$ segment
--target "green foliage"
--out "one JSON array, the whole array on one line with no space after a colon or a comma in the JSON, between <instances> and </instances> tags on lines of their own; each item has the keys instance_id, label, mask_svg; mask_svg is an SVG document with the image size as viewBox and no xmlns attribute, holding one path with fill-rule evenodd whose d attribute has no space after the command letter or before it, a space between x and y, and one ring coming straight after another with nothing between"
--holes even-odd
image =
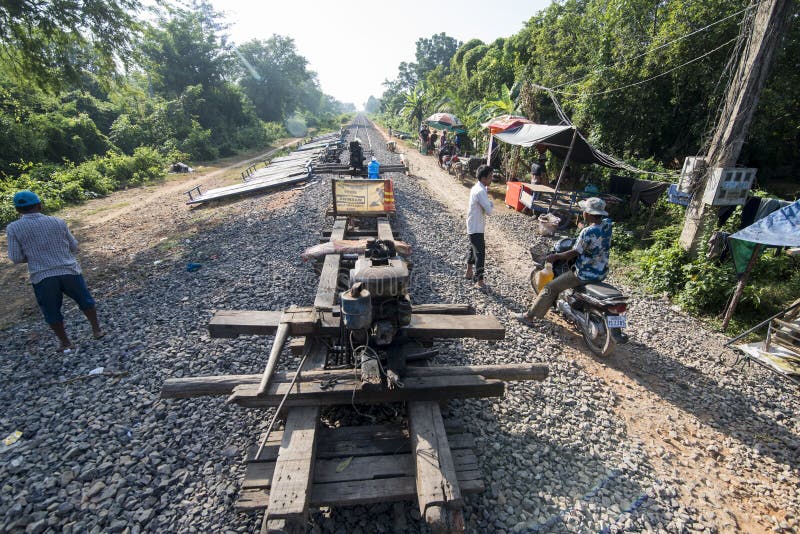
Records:
<instances>
[{"instance_id":1,"label":"green foliage","mask_svg":"<svg viewBox=\"0 0 800 534\"><path fill-rule=\"evenodd\" d=\"M659 293L667 292L674 295L683 288L686 282L686 275L682 267L687 263L687 255L679 246L673 245L665 248L657 245L644 252L637 265L641 282L650 290Z\"/></svg>"},{"instance_id":2,"label":"green foliage","mask_svg":"<svg viewBox=\"0 0 800 534\"><path fill-rule=\"evenodd\" d=\"M0 55L18 78L32 81L40 86L52 89L77 81L89 71L108 76L116 71L115 62L119 59L128 60L132 54L132 44L138 31L138 25L134 17L141 4L136 0L83 0L79 1L52 1L48 2L12 1L0 1ZM91 57L91 61L86 61L85 56Z\"/></svg>"},{"instance_id":3,"label":"green foliage","mask_svg":"<svg viewBox=\"0 0 800 534\"><path fill-rule=\"evenodd\" d=\"M278 121L296 110L304 96L303 90L309 91L308 83L314 88L315 75L307 70L307 60L298 54L293 38L273 34L268 40L264 41L255 39L247 42L237 48L236 53L239 59L240 80L239 84L253 103L259 117L266 121ZM310 100L314 99L318 95L313 95Z\"/></svg>"},{"instance_id":4,"label":"green foliage","mask_svg":"<svg viewBox=\"0 0 800 534\"><path fill-rule=\"evenodd\" d=\"M596 147L624 160L655 168L677 170L686 156L698 153L715 118L727 79L722 75L733 44L725 44L738 34L743 15L738 12L749 4L741 0L711 0L706 2L622 0L565 0L551 4L528 20L518 33L488 44L473 38L456 49L446 69L426 68L417 71L416 64L401 64L397 79L385 83L386 89L381 99L383 122L392 124L411 88L427 83L426 100L438 111L445 104L468 126L471 137L486 138L479 125L487 113L499 114L518 110L537 123L556 124L562 122L547 93L534 88L532 84L556 88L556 94L567 114ZM799 59L800 55L800 3L795 2L789 28L781 41L773 68L755 112L753 126L738 163L759 168L760 180L792 179L800 172L800 140L796 110L800 107ZM397 128L410 130L415 120L413 114L405 114ZM520 87L507 98L505 88ZM697 31L716 21L723 21L703 31ZM800 188L787 188L789 195Z\"/></svg>"},{"instance_id":5,"label":"green foliage","mask_svg":"<svg viewBox=\"0 0 800 534\"><path fill-rule=\"evenodd\" d=\"M695 313L699 312L718 313L724 308L732 293L736 282L734 271L730 263L720 265L701 258L681 266L684 279L684 286L677 294L677 301L685 309Z\"/></svg>"},{"instance_id":6,"label":"green foliage","mask_svg":"<svg viewBox=\"0 0 800 534\"><path fill-rule=\"evenodd\" d=\"M113 152L101 157L96 157L79 165L69 163L63 166L51 164L30 164L20 165L21 173L13 179L0 182L0 226L17 219L17 214L12 205L11 198L16 191L27 189L36 192L42 199L46 212L53 212L67 205L78 203L91 198L105 195L117 189L145 184L161 179L165 176L165 159L158 151L150 147L138 147L131 156Z\"/></svg>"}]
</instances>

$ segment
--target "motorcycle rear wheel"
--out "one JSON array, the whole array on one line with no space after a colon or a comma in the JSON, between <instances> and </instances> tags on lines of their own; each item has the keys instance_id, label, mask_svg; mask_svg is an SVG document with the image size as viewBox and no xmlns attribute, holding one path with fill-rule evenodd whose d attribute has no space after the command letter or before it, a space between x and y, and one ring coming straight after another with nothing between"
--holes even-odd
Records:
<instances>
[{"instance_id":1,"label":"motorcycle rear wheel","mask_svg":"<svg viewBox=\"0 0 800 534\"><path fill-rule=\"evenodd\" d=\"M596 311L592 310L588 312L587 323L587 327L581 329L584 340L591 352L600 357L606 357L612 353L616 346L616 341L611 331L607 326L604 316Z\"/></svg>"}]
</instances>

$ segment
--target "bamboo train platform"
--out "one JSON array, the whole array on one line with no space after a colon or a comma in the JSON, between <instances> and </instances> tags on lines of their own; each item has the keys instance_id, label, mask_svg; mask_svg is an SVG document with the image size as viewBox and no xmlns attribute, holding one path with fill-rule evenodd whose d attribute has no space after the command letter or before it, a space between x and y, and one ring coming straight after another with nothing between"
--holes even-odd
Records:
<instances>
[{"instance_id":1,"label":"bamboo train platform","mask_svg":"<svg viewBox=\"0 0 800 534\"><path fill-rule=\"evenodd\" d=\"M434 532L464 532L464 496L485 491L471 433L454 421L444 421L441 407L452 399L503 397L508 380L543 380L548 374L547 366L526 364L469 366L438 366L430 364L437 339L470 338L481 340L503 340L506 329L492 315L477 315L472 307L461 304L413 304L402 290L385 299L378 293L386 288L373 285L372 301L380 303L367 330L350 328L364 317L350 313L352 297L365 294L358 273L404 272L401 257L377 257L375 251L395 242L391 211L352 216L339 198L334 180L333 228L320 229L324 240L368 239L367 253L353 260L352 255L329 253L317 259L320 277L313 305L272 311L254 310L218 310L207 325L211 338L234 338L242 335L275 336L263 374L175 378L164 381L161 398L186 399L201 396L219 396L246 409L274 408L284 419L283 429L270 428L248 451L246 470L236 508L243 511L265 510L261 533L306 532L309 508L403 501L414 501L423 519ZM331 427L320 421L321 409L334 406L357 411L357 405L403 403L405 411L402 423ZM286 371L275 370L285 345L294 354L303 356L299 368ZM408 314L385 313L408 301ZM349 195L358 181L346 180ZM397 279L390 277L388 287L398 289ZM366 260L373 261L365 270L359 270Z\"/></svg>"}]
</instances>

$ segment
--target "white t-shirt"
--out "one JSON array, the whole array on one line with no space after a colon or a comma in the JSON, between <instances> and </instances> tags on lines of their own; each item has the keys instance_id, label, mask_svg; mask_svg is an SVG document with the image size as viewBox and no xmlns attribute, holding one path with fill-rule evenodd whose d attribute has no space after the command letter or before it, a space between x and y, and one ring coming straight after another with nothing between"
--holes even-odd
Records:
<instances>
[{"instance_id":1,"label":"white t-shirt","mask_svg":"<svg viewBox=\"0 0 800 534\"><path fill-rule=\"evenodd\" d=\"M470 194L467 221L467 234L485 233L485 215L492 213L493 207L493 203L489 197L487 188L479 181L470 189Z\"/></svg>"}]
</instances>

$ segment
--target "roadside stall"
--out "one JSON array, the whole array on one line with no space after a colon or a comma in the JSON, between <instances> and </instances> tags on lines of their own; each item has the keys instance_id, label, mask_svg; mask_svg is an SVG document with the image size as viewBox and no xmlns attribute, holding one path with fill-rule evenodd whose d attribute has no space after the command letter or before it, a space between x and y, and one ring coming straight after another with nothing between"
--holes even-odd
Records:
<instances>
[{"instance_id":1,"label":"roadside stall","mask_svg":"<svg viewBox=\"0 0 800 534\"><path fill-rule=\"evenodd\" d=\"M768 247L800 247L800 199L791 204L774 212L751 225L730 236L729 244L739 280L724 317L722 329L726 328L740 299L750 274L762 251ZM789 307L729 341L726 345L730 345L760 328L767 327L767 335L764 341L737 345L736 348L743 352L746 360L753 361L770 369L800 385L800 299Z\"/></svg>"},{"instance_id":2,"label":"roadside stall","mask_svg":"<svg viewBox=\"0 0 800 534\"><path fill-rule=\"evenodd\" d=\"M524 117L504 115L482 125L490 130L490 151L495 138L505 143L525 147L535 147L542 153L549 150L563 161L555 187L541 184L531 185L518 182L508 182L507 188L506 204L520 211L528 209L535 213L548 213L556 211L574 215L581 213L577 203L582 199L596 194L579 191L563 191L561 185L570 164L587 164L592 163L611 168L629 170L628 166L615 160L592 147L573 125L546 125L534 123ZM611 195L599 195L609 203L618 203L620 199Z\"/></svg>"}]
</instances>

